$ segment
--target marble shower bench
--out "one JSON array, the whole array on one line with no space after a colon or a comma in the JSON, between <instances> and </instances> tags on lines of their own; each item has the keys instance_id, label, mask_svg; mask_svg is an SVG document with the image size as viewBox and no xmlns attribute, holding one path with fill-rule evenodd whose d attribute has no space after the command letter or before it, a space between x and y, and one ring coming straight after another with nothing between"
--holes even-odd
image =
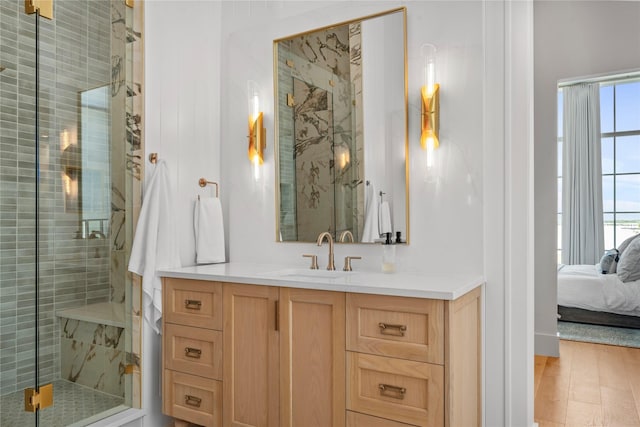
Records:
<instances>
[{"instance_id":1,"label":"marble shower bench","mask_svg":"<svg viewBox=\"0 0 640 427\"><path fill-rule=\"evenodd\" d=\"M124 304L102 302L74 308L57 311L56 315L60 321L60 367L60 378L98 390L115 396L124 397L125 389L125 368L127 363L125 348L125 319Z\"/></svg>"}]
</instances>

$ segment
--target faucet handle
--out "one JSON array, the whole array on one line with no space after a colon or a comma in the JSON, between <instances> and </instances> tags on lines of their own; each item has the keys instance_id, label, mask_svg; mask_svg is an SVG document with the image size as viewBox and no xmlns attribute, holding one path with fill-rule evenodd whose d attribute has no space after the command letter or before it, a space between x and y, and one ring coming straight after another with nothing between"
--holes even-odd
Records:
<instances>
[{"instance_id":1,"label":"faucet handle","mask_svg":"<svg viewBox=\"0 0 640 427\"><path fill-rule=\"evenodd\" d=\"M309 254L304 254L301 256L311 258L311 264L310 269L318 270L317 258L317 255Z\"/></svg>"},{"instance_id":2,"label":"faucet handle","mask_svg":"<svg viewBox=\"0 0 640 427\"><path fill-rule=\"evenodd\" d=\"M352 271L351 262L352 259L362 259L362 257L360 256L346 256L345 259L343 270L344 271Z\"/></svg>"}]
</instances>

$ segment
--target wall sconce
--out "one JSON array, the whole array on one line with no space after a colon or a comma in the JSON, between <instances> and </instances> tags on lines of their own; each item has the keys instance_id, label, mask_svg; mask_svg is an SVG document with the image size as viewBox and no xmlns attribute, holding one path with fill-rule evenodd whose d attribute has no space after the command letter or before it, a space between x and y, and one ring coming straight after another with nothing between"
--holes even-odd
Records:
<instances>
[{"instance_id":1,"label":"wall sconce","mask_svg":"<svg viewBox=\"0 0 640 427\"><path fill-rule=\"evenodd\" d=\"M426 44L422 46L422 55L424 58L424 84L421 89L422 109L422 123L421 144L422 148L427 150L427 167L430 168L433 164L433 160L434 150L439 147L439 85L436 81L435 71L436 51L436 47L430 44Z\"/></svg>"},{"instance_id":2,"label":"wall sconce","mask_svg":"<svg viewBox=\"0 0 640 427\"><path fill-rule=\"evenodd\" d=\"M248 81L248 95L249 117L249 140L248 155L250 160L253 165L254 177L258 181L260 171L259 167L264 163L264 150L266 146L266 130L263 125L263 114L260 110L259 95L259 88L256 82L252 81Z\"/></svg>"}]
</instances>

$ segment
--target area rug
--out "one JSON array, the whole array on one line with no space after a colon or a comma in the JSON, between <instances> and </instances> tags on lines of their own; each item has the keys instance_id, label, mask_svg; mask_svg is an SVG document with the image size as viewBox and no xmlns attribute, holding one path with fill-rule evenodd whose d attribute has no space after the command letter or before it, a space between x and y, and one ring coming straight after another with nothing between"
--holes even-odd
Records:
<instances>
[{"instance_id":1,"label":"area rug","mask_svg":"<svg viewBox=\"0 0 640 427\"><path fill-rule=\"evenodd\" d=\"M623 328L595 325L558 321L558 331L560 339L588 342L602 344L640 348L640 329Z\"/></svg>"}]
</instances>

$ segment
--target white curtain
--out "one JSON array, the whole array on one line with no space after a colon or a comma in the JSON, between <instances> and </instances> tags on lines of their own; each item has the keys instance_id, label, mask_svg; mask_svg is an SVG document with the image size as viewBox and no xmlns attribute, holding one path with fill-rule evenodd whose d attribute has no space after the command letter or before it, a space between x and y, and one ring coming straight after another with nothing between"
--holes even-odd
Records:
<instances>
[{"instance_id":1,"label":"white curtain","mask_svg":"<svg viewBox=\"0 0 640 427\"><path fill-rule=\"evenodd\" d=\"M564 87L563 92L564 102L563 137L562 202L562 263L567 264L594 264L598 262L604 250L604 236L602 194L599 83L587 83Z\"/></svg>"}]
</instances>

